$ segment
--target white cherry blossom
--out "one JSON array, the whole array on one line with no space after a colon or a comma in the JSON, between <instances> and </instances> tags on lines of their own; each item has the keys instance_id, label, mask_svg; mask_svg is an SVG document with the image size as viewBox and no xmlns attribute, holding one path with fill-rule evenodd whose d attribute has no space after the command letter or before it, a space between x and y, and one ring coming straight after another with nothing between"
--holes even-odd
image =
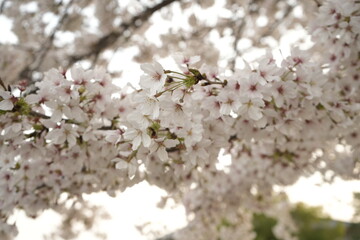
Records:
<instances>
[{"instance_id":1,"label":"white cherry blossom","mask_svg":"<svg viewBox=\"0 0 360 240\"><path fill-rule=\"evenodd\" d=\"M12 101L11 102L11 97L12 97L10 93L6 91L0 90L0 97L2 98L0 102L0 110L8 111L13 109L14 105Z\"/></svg>"},{"instance_id":2,"label":"white cherry blossom","mask_svg":"<svg viewBox=\"0 0 360 240\"><path fill-rule=\"evenodd\" d=\"M166 78L167 78L166 74L164 74L164 70L162 66L157 62L152 63L154 64L145 64L141 65L141 69L145 72L145 75L141 76L140 83L140 85L143 89L148 90L150 95L154 95L155 94L164 86Z\"/></svg>"}]
</instances>

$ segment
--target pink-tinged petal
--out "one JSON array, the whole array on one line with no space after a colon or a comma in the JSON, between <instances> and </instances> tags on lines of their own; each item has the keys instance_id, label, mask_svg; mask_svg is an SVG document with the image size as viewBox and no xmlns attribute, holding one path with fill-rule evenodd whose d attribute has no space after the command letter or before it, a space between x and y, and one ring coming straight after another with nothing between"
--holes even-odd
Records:
<instances>
[{"instance_id":1,"label":"pink-tinged petal","mask_svg":"<svg viewBox=\"0 0 360 240\"><path fill-rule=\"evenodd\" d=\"M0 102L0 110L8 111L13 109L14 105L13 105L12 101L8 100L4 100Z\"/></svg>"},{"instance_id":2,"label":"pink-tinged petal","mask_svg":"<svg viewBox=\"0 0 360 240\"><path fill-rule=\"evenodd\" d=\"M62 115L63 115L61 111L57 110L55 110L52 115L51 118L52 121L57 122L61 121L62 117Z\"/></svg>"},{"instance_id":3,"label":"pink-tinged petal","mask_svg":"<svg viewBox=\"0 0 360 240\"><path fill-rule=\"evenodd\" d=\"M40 122L47 128L55 128L57 125L55 122L49 119L41 119Z\"/></svg>"},{"instance_id":4,"label":"pink-tinged petal","mask_svg":"<svg viewBox=\"0 0 360 240\"><path fill-rule=\"evenodd\" d=\"M67 141L69 145L69 147L72 147L76 145L76 137L74 135L70 134L67 136Z\"/></svg>"},{"instance_id":5,"label":"pink-tinged petal","mask_svg":"<svg viewBox=\"0 0 360 240\"><path fill-rule=\"evenodd\" d=\"M56 141L56 144L61 144L65 143L66 139L67 141L67 136L65 134L61 133L60 133Z\"/></svg>"},{"instance_id":6,"label":"pink-tinged petal","mask_svg":"<svg viewBox=\"0 0 360 240\"><path fill-rule=\"evenodd\" d=\"M229 104L224 103L222 104L221 105L220 112L222 115L226 115L230 114L231 110L231 108Z\"/></svg>"},{"instance_id":7,"label":"pink-tinged petal","mask_svg":"<svg viewBox=\"0 0 360 240\"><path fill-rule=\"evenodd\" d=\"M178 140L168 139L167 138L164 142L164 145L168 148L175 147L179 142Z\"/></svg>"},{"instance_id":8,"label":"pink-tinged petal","mask_svg":"<svg viewBox=\"0 0 360 240\"><path fill-rule=\"evenodd\" d=\"M248 110L248 114L250 118L256 121L261 119L263 115L260 108L255 107L251 106Z\"/></svg>"},{"instance_id":9,"label":"pink-tinged petal","mask_svg":"<svg viewBox=\"0 0 360 240\"><path fill-rule=\"evenodd\" d=\"M25 101L30 104L34 104L39 102L40 101L40 97L39 95L31 94L25 97Z\"/></svg>"},{"instance_id":10,"label":"pink-tinged petal","mask_svg":"<svg viewBox=\"0 0 360 240\"><path fill-rule=\"evenodd\" d=\"M20 123L16 123L12 125L12 130L15 132L19 132L22 128L22 124Z\"/></svg>"},{"instance_id":11,"label":"pink-tinged petal","mask_svg":"<svg viewBox=\"0 0 360 240\"><path fill-rule=\"evenodd\" d=\"M161 161L166 161L168 158L168 154L165 148L166 147L161 146L157 151L158 157L159 157Z\"/></svg>"},{"instance_id":12,"label":"pink-tinged petal","mask_svg":"<svg viewBox=\"0 0 360 240\"><path fill-rule=\"evenodd\" d=\"M201 58L199 57L201 56L194 56L190 58L190 60L189 64L193 64L199 62Z\"/></svg>"},{"instance_id":13,"label":"pink-tinged petal","mask_svg":"<svg viewBox=\"0 0 360 240\"><path fill-rule=\"evenodd\" d=\"M155 67L150 64L143 64L139 67L147 74L152 75L156 73L156 70L153 68Z\"/></svg>"},{"instance_id":14,"label":"pink-tinged petal","mask_svg":"<svg viewBox=\"0 0 360 240\"><path fill-rule=\"evenodd\" d=\"M152 117L155 119L159 117L160 109L157 103L153 108Z\"/></svg>"},{"instance_id":15,"label":"pink-tinged petal","mask_svg":"<svg viewBox=\"0 0 360 240\"><path fill-rule=\"evenodd\" d=\"M159 63L155 61L154 64L154 68L156 71L156 73L161 74L165 73L164 72L163 68L160 63Z\"/></svg>"},{"instance_id":16,"label":"pink-tinged petal","mask_svg":"<svg viewBox=\"0 0 360 240\"><path fill-rule=\"evenodd\" d=\"M121 159L120 161L116 163L115 168L117 169L121 169L119 170L123 169L127 169L129 164L125 161Z\"/></svg>"},{"instance_id":17,"label":"pink-tinged petal","mask_svg":"<svg viewBox=\"0 0 360 240\"><path fill-rule=\"evenodd\" d=\"M137 170L137 166L134 164L130 163L129 165L128 163L128 173L129 179L133 179L135 176Z\"/></svg>"},{"instance_id":18,"label":"pink-tinged petal","mask_svg":"<svg viewBox=\"0 0 360 240\"><path fill-rule=\"evenodd\" d=\"M142 139L144 147L149 147L151 143L151 139L149 135L143 132L142 135Z\"/></svg>"},{"instance_id":19,"label":"pink-tinged petal","mask_svg":"<svg viewBox=\"0 0 360 240\"><path fill-rule=\"evenodd\" d=\"M10 93L6 91L0 90L0 97L4 98L2 99L7 99L11 98L11 94Z\"/></svg>"},{"instance_id":20,"label":"pink-tinged petal","mask_svg":"<svg viewBox=\"0 0 360 240\"><path fill-rule=\"evenodd\" d=\"M135 150L140 146L141 142L141 137L142 136L138 135L133 139L132 144L133 144L132 149Z\"/></svg>"},{"instance_id":21,"label":"pink-tinged petal","mask_svg":"<svg viewBox=\"0 0 360 240\"><path fill-rule=\"evenodd\" d=\"M115 135L115 130L114 132L113 130L114 133L113 134L106 135L105 138L106 141L114 144L119 140L120 136L116 134Z\"/></svg>"},{"instance_id":22,"label":"pink-tinged petal","mask_svg":"<svg viewBox=\"0 0 360 240\"><path fill-rule=\"evenodd\" d=\"M275 103L277 107L281 108L283 106L284 102L284 98L281 96L277 96L279 97L275 98Z\"/></svg>"},{"instance_id":23,"label":"pink-tinged petal","mask_svg":"<svg viewBox=\"0 0 360 240\"><path fill-rule=\"evenodd\" d=\"M150 76L144 75L140 77L140 81L139 83L142 88L147 89L152 87L153 83L152 78Z\"/></svg>"}]
</instances>

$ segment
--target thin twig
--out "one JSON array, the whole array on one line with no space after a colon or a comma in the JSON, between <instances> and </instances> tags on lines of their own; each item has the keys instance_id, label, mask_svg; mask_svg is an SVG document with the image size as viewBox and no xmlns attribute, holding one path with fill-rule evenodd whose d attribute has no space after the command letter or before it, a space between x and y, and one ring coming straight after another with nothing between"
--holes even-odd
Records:
<instances>
[{"instance_id":1,"label":"thin twig","mask_svg":"<svg viewBox=\"0 0 360 240\"><path fill-rule=\"evenodd\" d=\"M249 2L247 6L247 14L241 18L241 22L239 26L235 28L234 29L234 37L233 48L235 52L235 53L234 57L230 60L229 64L229 68L233 71L231 72L235 72L236 62L237 58L240 57L241 57L242 53L241 52L237 47L238 42L241 38L243 34L245 26L246 26L246 19L247 15L252 14L258 13L259 8L258 5L256 5L257 7L253 9L250 6L254 4L254 0L253 0Z\"/></svg>"},{"instance_id":2,"label":"thin twig","mask_svg":"<svg viewBox=\"0 0 360 240\"><path fill-rule=\"evenodd\" d=\"M53 41L55 37L55 35L59 30L62 26L69 13L69 9L73 3L74 1L75 0L70 0L68 4L66 5L62 15L60 18L60 19L56 26L52 31L45 43L44 42L43 47L40 52L34 64L31 69L32 71L36 70L40 67L44 60L46 55L52 46L53 45Z\"/></svg>"},{"instance_id":3,"label":"thin twig","mask_svg":"<svg viewBox=\"0 0 360 240\"><path fill-rule=\"evenodd\" d=\"M238 43L242 36L244 28L246 24L245 25L245 21L244 17L241 21L240 26L236 29L234 29L235 34L234 35L233 50L234 48L235 53L234 57L231 60L229 64L229 67L234 73L236 65L236 61L239 56L241 56L241 52L237 46Z\"/></svg>"},{"instance_id":4,"label":"thin twig","mask_svg":"<svg viewBox=\"0 0 360 240\"><path fill-rule=\"evenodd\" d=\"M314 0L315 4L316 2L317 7L320 7L322 5L318 0Z\"/></svg>"},{"instance_id":5,"label":"thin twig","mask_svg":"<svg viewBox=\"0 0 360 240\"><path fill-rule=\"evenodd\" d=\"M5 85L0 76L0 86L3 87L3 88L6 92L8 89Z\"/></svg>"},{"instance_id":6,"label":"thin twig","mask_svg":"<svg viewBox=\"0 0 360 240\"><path fill-rule=\"evenodd\" d=\"M41 113L31 110L28 115L36 118L47 119L51 119L51 117ZM62 119L60 120L66 122L64 123L79 125L80 127L81 123L70 119ZM104 126L97 129L98 130L115 130L114 126Z\"/></svg>"},{"instance_id":7,"label":"thin twig","mask_svg":"<svg viewBox=\"0 0 360 240\"><path fill-rule=\"evenodd\" d=\"M268 27L267 31L262 34L258 39L257 45L258 44L259 44L261 40L265 37L270 36L277 28L290 14L294 8L294 6L292 5L288 5L282 17L277 19Z\"/></svg>"},{"instance_id":8,"label":"thin twig","mask_svg":"<svg viewBox=\"0 0 360 240\"><path fill-rule=\"evenodd\" d=\"M1 2L0 9L0 14L3 14L5 7L5 5L8 0L4 0Z\"/></svg>"},{"instance_id":9,"label":"thin twig","mask_svg":"<svg viewBox=\"0 0 360 240\"><path fill-rule=\"evenodd\" d=\"M117 30L110 33L102 37L90 48L88 52L80 55L74 55L70 56L67 66L67 68L74 64L75 62L91 57L97 58L100 53L118 41L120 37L125 37L121 40L125 41L130 38L134 31L141 28L146 21L157 11L169 5L174 2L182 0L165 0L161 2L150 8L145 9L144 11L139 14L134 16L128 21L124 22L119 26ZM128 34L123 34L127 31L132 31Z\"/></svg>"},{"instance_id":10,"label":"thin twig","mask_svg":"<svg viewBox=\"0 0 360 240\"><path fill-rule=\"evenodd\" d=\"M63 13L54 29L52 31L49 36L46 40L42 45L43 47L40 49L35 57L35 59L32 64L28 65L27 67L23 69L19 76L21 78L28 79L29 81L29 85L30 85L34 83L34 79L32 77L32 73L40 68L41 65L45 59L46 55L53 45L53 41L55 37L56 34L62 26L69 13L69 9L73 3L74 1L75 0L70 0L66 6L65 7ZM61 3L60 1L59 6Z\"/></svg>"}]
</instances>

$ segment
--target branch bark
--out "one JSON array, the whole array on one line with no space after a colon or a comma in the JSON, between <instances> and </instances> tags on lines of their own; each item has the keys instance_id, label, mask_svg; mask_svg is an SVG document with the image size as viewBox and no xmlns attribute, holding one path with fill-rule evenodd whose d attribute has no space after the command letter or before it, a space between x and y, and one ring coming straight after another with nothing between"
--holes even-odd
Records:
<instances>
[{"instance_id":1,"label":"branch bark","mask_svg":"<svg viewBox=\"0 0 360 240\"><path fill-rule=\"evenodd\" d=\"M1 15L4 11L6 3L8 0L4 0L1 2L0 9L0 13Z\"/></svg>"},{"instance_id":2,"label":"branch bark","mask_svg":"<svg viewBox=\"0 0 360 240\"><path fill-rule=\"evenodd\" d=\"M62 14L57 24L50 34L49 36L42 45L43 46L34 57L35 58L33 62L26 67L20 74L20 78L28 79L29 80L29 84L33 84L34 82L32 75L33 72L38 70L43 62L48 52L51 48L53 46L53 42L56 34L62 26L64 22L68 16L69 12L69 9L74 2L74 0L70 0L67 5L66 5Z\"/></svg>"},{"instance_id":3,"label":"branch bark","mask_svg":"<svg viewBox=\"0 0 360 240\"><path fill-rule=\"evenodd\" d=\"M114 31L102 37L90 48L88 52L80 55L74 55L70 56L69 60L66 67L68 68L76 62L88 58L93 57L96 59L101 52L110 47L117 41L118 41L120 37L124 36L124 40L129 39L133 32L140 28L154 13L176 1L182 1L180 0L165 0L161 2L150 8L145 9L143 12L133 17L128 21L124 22L119 26L117 31ZM123 34L127 31L130 31L130 34Z\"/></svg>"}]
</instances>

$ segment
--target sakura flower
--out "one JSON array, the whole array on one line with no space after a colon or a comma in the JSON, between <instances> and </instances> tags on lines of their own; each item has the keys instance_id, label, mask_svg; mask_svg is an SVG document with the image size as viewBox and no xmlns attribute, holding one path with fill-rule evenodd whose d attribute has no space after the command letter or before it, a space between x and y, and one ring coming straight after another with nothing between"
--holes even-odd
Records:
<instances>
[{"instance_id":1,"label":"sakura flower","mask_svg":"<svg viewBox=\"0 0 360 240\"><path fill-rule=\"evenodd\" d=\"M145 147L149 147L151 143L151 139L149 135L147 134L146 130L147 129L143 130L131 128L125 131L124 136L125 140L133 141L132 142L132 148L133 150L137 150L141 143Z\"/></svg>"},{"instance_id":2,"label":"sakura flower","mask_svg":"<svg viewBox=\"0 0 360 240\"><path fill-rule=\"evenodd\" d=\"M189 150L187 154L186 154L190 161L193 166L197 165L204 166L208 163L210 156L208 150L207 152L207 148L211 145L211 141L207 139L205 140L200 142L193 145Z\"/></svg>"},{"instance_id":3,"label":"sakura flower","mask_svg":"<svg viewBox=\"0 0 360 240\"><path fill-rule=\"evenodd\" d=\"M79 97L79 93L73 89L70 83L71 82L66 82L66 84L64 84L60 87L59 87L57 92L56 93L61 101L65 102L66 103L70 101L72 99L78 99Z\"/></svg>"},{"instance_id":4,"label":"sakura flower","mask_svg":"<svg viewBox=\"0 0 360 240\"><path fill-rule=\"evenodd\" d=\"M161 103L162 114L165 125L170 125L168 124L173 123L179 125L183 125L188 118L189 116L186 111L184 104L179 103L169 100L162 100Z\"/></svg>"},{"instance_id":5,"label":"sakura flower","mask_svg":"<svg viewBox=\"0 0 360 240\"><path fill-rule=\"evenodd\" d=\"M86 71L82 68L80 66L76 66L76 65L72 67L70 71L71 77L76 85L81 85L87 87L87 86L90 82L90 78L91 80L93 76L92 71Z\"/></svg>"},{"instance_id":6,"label":"sakura flower","mask_svg":"<svg viewBox=\"0 0 360 240\"><path fill-rule=\"evenodd\" d=\"M275 61L270 53L268 53L265 57L259 60L259 64L257 73L259 76L259 82L261 85L265 85L267 82L271 82L280 80L280 71L278 67L276 66Z\"/></svg>"},{"instance_id":7,"label":"sakura flower","mask_svg":"<svg viewBox=\"0 0 360 240\"><path fill-rule=\"evenodd\" d=\"M264 101L260 99L256 98L243 103L238 112L240 114L247 113L250 119L252 119L256 121L261 119L263 116L262 111L262 107L266 106L265 105Z\"/></svg>"},{"instance_id":8,"label":"sakura flower","mask_svg":"<svg viewBox=\"0 0 360 240\"><path fill-rule=\"evenodd\" d=\"M116 129L118 130L111 130L107 131L103 134L105 134L105 140L113 144L116 144L123 140L123 135L124 131L120 129Z\"/></svg>"},{"instance_id":9,"label":"sakura flower","mask_svg":"<svg viewBox=\"0 0 360 240\"><path fill-rule=\"evenodd\" d=\"M137 109L144 115L148 115L152 117L154 119L158 117L159 115L160 108L158 99L152 96L149 96L144 93L139 93L141 94L136 95L134 99L138 104Z\"/></svg>"},{"instance_id":10,"label":"sakura flower","mask_svg":"<svg viewBox=\"0 0 360 240\"><path fill-rule=\"evenodd\" d=\"M167 139L165 140L157 140L153 141L153 143L150 147L150 153L156 152L161 161L166 161L168 158L168 154L166 150L166 148L169 148L174 147L179 143L177 140Z\"/></svg>"},{"instance_id":11,"label":"sakura flower","mask_svg":"<svg viewBox=\"0 0 360 240\"><path fill-rule=\"evenodd\" d=\"M63 124L59 127L61 128L56 128L50 131L49 132L46 136L45 138L55 144L62 144L66 142L67 142L69 147L72 147L76 145L77 137L79 137L79 135L73 126L69 124Z\"/></svg>"},{"instance_id":12,"label":"sakura flower","mask_svg":"<svg viewBox=\"0 0 360 240\"><path fill-rule=\"evenodd\" d=\"M200 72L205 74L207 78L208 79L212 81L213 81L223 76L224 76L225 69L211 66L205 65L204 65L200 68Z\"/></svg>"},{"instance_id":13,"label":"sakura flower","mask_svg":"<svg viewBox=\"0 0 360 240\"><path fill-rule=\"evenodd\" d=\"M222 106L221 102L220 101L217 97L213 96L211 96L207 98L206 101L202 101L201 105L203 109L204 109L208 110L210 114L209 118L217 119L218 118L221 116L220 109Z\"/></svg>"},{"instance_id":14,"label":"sakura flower","mask_svg":"<svg viewBox=\"0 0 360 240\"><path fill-rule=\"evenodd\" d=\"M37 94L30 94L25 97L26 102L30 104L41 104L51 100L54 98L54 95L50 93L49 92L47 89L40 89L35 93Z\"/></svg>"},{"instance_id":15,"label":"sakura flower","mask_svg":"<svg viewBox=\"0 0 360 240\"><path fill-rule=\"evenodd\" d=\"M237 111L241 104L239 100L239 97L234 94L235 93L230 92L228 93L224 91L223 91L219 94L218 99L221 104L220 111L221 114L225 115L229 115L231 111Z\"/></svg>"},{"instance_id":16,"label":"sakura flower","mask_svg":"<svg viewBox=\"0 0 360 240\"><path fill-rule=\"evenodd\" d=\"M135 128L142 129L146 129L150 124L151 123L148 117L137 111L135 111L131 113L127 116L127 121Z\"/></svg>"},{"instance_id":17,"label":"sakura flower","mask_svg":"<svg viewBox=\"0 0 360 240\"><path fill-rule=\"evenodd\" d=\"M184 140L186 147L189 147L195 144L196 143L201 141L203 129L201 124L187 124L186 126L179 131L177 135L184 138Z\"/></svg>"},{"instance_id":18,"label":"sakura flower","mask_svg":"<svg viewBox=\"0 0 360 240\"><path fill-rule=\"evenodd\" d=\"M322 73L313 73L313 75L314 76L306 78L307 82L299 85L303 87L306 89L307 93L307 94L306 98L309 99L320 97L323 93L323 87L322 87L327 81L327 79L320 74Z\"/></svg>"},{"instance_id":19,"label":"sakura flower","mask_svg":"<svg viewBox=\"0 0 360 240\"><path fill-rule=\"evenodd\" d=\"M133 179L135 176L138 166L137 160L134 158L130 161L128 162L120 158L116 158L110 161L115 162L116 162L115 168L121 170L127 170L128 175L129 179Z\"/></svg>"},{"instance_id":20,"label":"sakura flower","mask_svg":"<svg viewBox=\"0 0 360 240\"><path fill-rule=\"evenodd\" d=\"M141 68L145 73L145 75L141 76L140 82L140 86L145 89L149 91L150 95L154 95L155 94L159 91L161 90L165 83L167 76L164 72L163 67L157 62L152 63L154 64L143 64L142 63Z\"/></svg>"},{"instance_id":21,"label":"sakura flower","mask_svg":"<svg viewBox=\"0 0 360 240\"><path fill-rule=\"evenodd\" d=\"M189 66L194 64L200 61L200 56L196 56L188 57L181 53L177 53L173 55L173 57L176 62L179 66L183 66L184 65Z\"/></svg>"},{"instance_id":22,"label":"sakura flower","mask_svg":"<svg viewBox=\"0 0 360 240\"><path fill-rule=\"evenodd\" d=\"M262 92L264 87L260 84L260 78L257 74L251 73L249 77L249 78L242 79L241 83L241 92L243 97L247 97L251 99L254 98L262 98L263 96L263 92Z\"/></svg>"},{"instance_id":23,"label":"sakura flower","mask_svg":"<svg viewBox=\"0 0 360 240\"><path fill-rule=\"evenodd\" d=\"M0 100L0 110L8 111L12 110L14 106L12 101L11 100L12 96L9 92L1 90L0 91L0 98L1 96L2 100Z\"/></svg>"},{"instance_id":24,"label":"sakura flower","mask_svg":"<svg viewBox=\"0 0 360 240\"><path fill-rule=\"evenodd\" d=\"M6 135L10 132L16 133L20 132L22 128L22 124L20 123L14 123L10 125L4 129L4 135Z\"/></svg>"},{"instance_id":25,"label":"sakura flower","mask_svg":"<svg viewBox=\"0 0 360 240\"><path fill-rule=\"evenodd\" d=\"M275 103L277 107L282 107L284 103L287 98L291 99L296 97L296 85L294 82L286 81L288 82L281 81L277 81L279 82L275 82L272 86L272 90L271 90Z\"/></svg>"},{"instance_id":26,"label":"sakura flower","mask_svg":"<svg viewBox=\"0 0 360 240\"><path fill-rule=\"evenodd\" d=\"M70 117L72 115L71 110L66 104L62 104L61 102L49 101L47 103L46 101L46 106L53 110L51 117L51 120L55 122L60 122L64 114L66 117Z\"/></svg>"},{"instance_id":27,"label":"sakura flower","mask_svg":"<svg viewBox=\"0 0 360 240\"><path fill-rule=\"evenodd\" d=\"M59 72L59 70L52 68L54 69L52 69L45 73L45 76L43 81L36 82L35 86L36 85L39 89L48 89L52 94L56 94L56 93L58 90L58 88L65 84L66 84L67 80L65 79L63 74Z\"/></svg>"}]
</instances>

